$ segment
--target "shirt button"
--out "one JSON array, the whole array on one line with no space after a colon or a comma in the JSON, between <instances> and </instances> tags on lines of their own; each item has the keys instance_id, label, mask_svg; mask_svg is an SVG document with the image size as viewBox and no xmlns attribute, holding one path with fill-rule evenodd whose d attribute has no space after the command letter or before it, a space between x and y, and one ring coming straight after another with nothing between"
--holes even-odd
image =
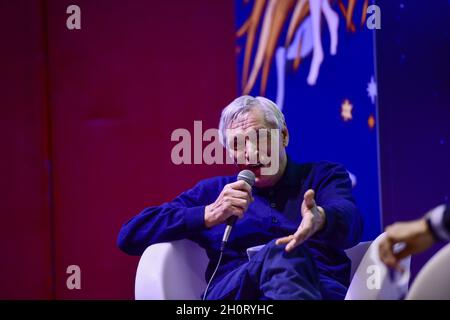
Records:
<instances>
[{"instance_id":1,"label":"shirt button","mask_svg":"<svg viewBox=\"0 0 450 320\"><path fill-rule=\"evenodd\" d=\"M272 217L272 223L277 223L278 221L279 220L275 217Z\"/></svg>"},{"instance_id":2,"label":"shirt button","mask_svg":"<svg viewBox=\"0 0 450 320\"><path fill-rule=\"evenodd\" d=\"M272 203L269 205L273 208L276 208L276 203Z\"/></svg>"}]
</instances>

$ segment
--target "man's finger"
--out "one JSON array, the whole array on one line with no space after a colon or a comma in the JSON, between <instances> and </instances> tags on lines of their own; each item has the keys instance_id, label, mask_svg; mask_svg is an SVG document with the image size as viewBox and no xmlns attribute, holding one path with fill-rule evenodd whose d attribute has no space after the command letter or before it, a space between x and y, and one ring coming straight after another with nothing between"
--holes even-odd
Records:
<instances>
[{"instance_id":1,"label":"man's finger","mask_svg":"<svg viewBox=\"0 0 450 320\"><path fill-rule=\"evenodd\" d=\"M229 184L229 188L230 186L232 189L245 191L251 194L252 189L250 185L246 182L242 180L239 180Z\"/></svg>"},{"instance_id":2,"label":"man's finger","mask_svg":"<svg viewBox=\"0 0 450 320\"><path fill-rule=\"evenodd\" d=\"M230 192L238 191L247 193L251 200L252 203L254 200L252 193L252 189L250 185L246 182L242 180L240 180L229 184L227 185L231 188Z\"/></svg>"},{"instance_id":3,"label":"man's finger","mask_svg":"<svg viewBox=\"0 0 450 320\"><path fill-rule=\"evenodd\" d=\"M306 231L302 231L304 232L298 234L298 236L293 238L286 246L285 250L288 252L292 251L294 248L302 244L308 237L307 233Z\"/></svg>"},{"instance_id":4,"label":"man's finger","mask_svg":"<svg viewBox=\"0 0 450 320\"><path fill-rule=\"evenodd\" d=\"M382 261L384 263L389 267L397 269L398 267L398 262L393 252L393 244L389 238L386 238L385 240L380 243L379 250L379 254L380 258Z\"/></svg>"},{"instance_id":5,"label":"man's finger","mask_svg":"<svg viewBox=\"0 0 450 320\"><path fill-rule=\"evenodd\" d=\"M297 231L292 240L288 243L286 247L286 251L290 251L304 242L308 237L308 233L309 233L308 229L304 229Z\"/></svg>"},{"instance_id":6,"label":"man's finger","mask_svg":"<svg viewBox=\"0 0 450 320\"><path fill-rule=\"evenodd\" d=\"M389 267L395 269L400 272L404 273L404 268L400 265L400 261L411 254L411 248L407 245L400 251L394 254L394 245L402 240L402 236L398 235L402 233L398 231L400 223L396 223L386 228L386 237L384 241L380 245L380 257L383 262Z\"/></svg>"},{"instance_id":7,"label":"man's finger","mask_svg":"<svg viewBox=\"0 0 450 320\"><path fill-rule=\"evenodd\" d=\"M227 199L227 200L231 206L240 208L244 210L246 210L248 206L247 200L246 199L236 198L231 197Z\"/></svg>"},{"instance_id":8,"label":"man's finger","mask_svg":"<svg viewBox=\"0 0 450 320\"><path fill-rule=\"evenodd\" d=\"M230 217L233 216L237 216L240 220L243 217L244 213L245 209L244 211L241 207L235 206L233 205L230 210L232 214L231 213Z\"/></svg>"},{"instance_id":9,"label":"man's finger","mask_svg":"<svg viewBox=\"0 0 450 320\"><path fill-rule=\"evenodd\" d=\"M407 245L406 245L402 250L394 254L394 256L396 260L396 264L395 268L399 271L403 273L404 272L404 268L401 266L400 261L409 256L412 254L412 250L411 246Z\"/></svg>"},{"instance_id":10,"label":"man's finger","mask_svg":"<svg viewBox=\"0 0 450 320\"><path fill-rule=\"evenodd\" d=\"M293 236L292 240L288 243L286 247L286 251L288 252L292 250L296 247L300 245L305 241L308 239L312 229L312 222L308 220L303 220L298 229Z\"/></svg>"},{"instance_id":11,"label":"man's finger","mask_svg":"<svg viewBox=\"0 0 450 320\"><path fill-rule=\"evenodd\" d=\"M239 190L233 190L235 189L228 191L226 194L226 196L236 198L247 200L248 198L250 203L254 201L254 200L251 194L249 195L247 192Z\"/></svg>"},{"instance_id":12,"label":"man's finger","mask_svg":"<svg viewBox=\"0 0 450 320\"><path fill-rule=\"evenodd\" d=\"M400 251L395 253L394 256L395 256L397 260L401 260L405 258L410 255L411 255L412 251L410 246L408 245L407 245Z\"/></svg>"},{"instance_id":13,"label":"man's finger","mask_svg":"<svg viewBox=\"0 0 450 320\"><path fill-rule=\"evenodd\" d=\"M291 240L286 246L285 251L289 252L293 250L298 244L297 245L297 241L295 238Z\"/></svg>"},{"instance_id":14,"label":"man's finger","mask_svg":"<svg viewBox=\"0 0 450 320\"><path fill-rule=\"evenodd\" d=\"M290 235L282 238L277 239L276 241L276 245L286 244L290 242L294 237L294 235Z\"/></svg>"},{"instance_id":15,"label":"man's finger","mask_svg":"<svg viewBox=\"0 0 450 320\"><path fill-rule=\"evenodd\" d=\"M304 200L305 204L308 209L311 209L316 206L315 200L314 199L315 193L313 189L310 189L306 191L304 195Z\"/></svg>"}]
</instances>

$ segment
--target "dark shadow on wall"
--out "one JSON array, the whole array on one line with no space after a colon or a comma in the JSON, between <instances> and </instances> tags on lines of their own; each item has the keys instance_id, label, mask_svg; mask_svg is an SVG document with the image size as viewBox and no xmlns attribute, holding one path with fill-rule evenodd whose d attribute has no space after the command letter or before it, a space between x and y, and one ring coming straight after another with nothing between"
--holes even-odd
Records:
<instances>
[{"instance_id":1,"label":"dark shadow on wall","mask_svg":"<svg viewBox=\"0 0 450 320\"><path fill-rule=\"evenodd\" d=\"M430 2L416 1L383 0L377 2L381 9L382 28L377 33L377 59L379 102L383 215L384 226L399 221L415 219L423 215L434 206L449 201L450 189L450 2L446 0L438 0ZM412 257L412 272L414 277L423 265L440 246L437 246L428 252Z\"/></svg>"}]
</instances>

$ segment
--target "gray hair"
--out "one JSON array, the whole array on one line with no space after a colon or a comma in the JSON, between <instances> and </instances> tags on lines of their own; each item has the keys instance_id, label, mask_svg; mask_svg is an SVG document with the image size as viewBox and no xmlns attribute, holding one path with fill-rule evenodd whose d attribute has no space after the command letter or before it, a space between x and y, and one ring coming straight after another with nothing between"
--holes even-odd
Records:
<instances>
[{"instance_id":1,"label":"gray hair","mask_svg":"<svg viewBox=\"0 0 450 320\"><path fill-rule=\"evenodd\" d=\"M238 116L246 113L255 107L264 112L266 122L273 124L277 128L281 130L286 127L285 119L283 114L275 103L268 99L260 96L254 97L247 95L246 95L237 98L222 110L219 125L219 138L223 146L227 147L226 134L226 130L232 121L236 119Z\"/></svg>"}]
</instances>

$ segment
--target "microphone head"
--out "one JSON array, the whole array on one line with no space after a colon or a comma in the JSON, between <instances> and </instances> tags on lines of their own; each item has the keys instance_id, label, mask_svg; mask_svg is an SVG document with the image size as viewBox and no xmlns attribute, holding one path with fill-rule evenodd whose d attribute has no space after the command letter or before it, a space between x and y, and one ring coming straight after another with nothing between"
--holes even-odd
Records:
<instances>
[{"instance_id":1,"label":"microphone head","mask_svg":"<svg viewBox=\"0 0 450 320\"><path fill-rule=\"evenodd\" d=\"M255 175L252 171L248 170L243 170L238 174L237 179L238 180L242 180L246 182L247 182L252 188L255 182Z\"/></svg>"},{"instance_id":2,"label":"microphone head","mask_svg":"<svg viewBox=\"0 0 450 320\"><path fill-rule=\"evenodd\" d=\"M243 170L238 174L237 179L238 181L241 180L245 181L247 183L252 187L254 185L255 181L255 176L253 172L249 170ZM237 219L237 218L238 217L233 215L227 219L227 225L232 226L233 226ZM226 240L228 237L227 235Z\"/></svg>"}]
</instances>

